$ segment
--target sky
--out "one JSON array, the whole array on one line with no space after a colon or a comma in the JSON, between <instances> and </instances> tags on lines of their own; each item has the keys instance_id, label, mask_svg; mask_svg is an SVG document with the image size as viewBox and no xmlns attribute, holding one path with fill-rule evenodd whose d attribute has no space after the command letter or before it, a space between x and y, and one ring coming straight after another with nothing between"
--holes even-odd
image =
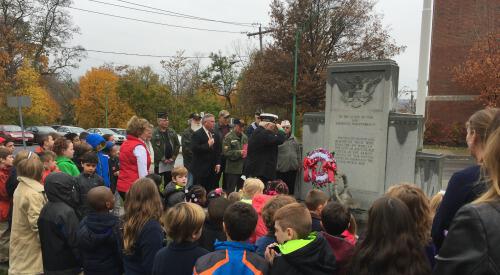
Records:
<instances>
[{"instance_id":1,"label":"sky","mask_svg":"<svg viewBox=\"0 0 500 275\"><path fill-rule=\"evenodd\" d=\"M67 42L68 46L80 45L89 50L96 50L166 56L174 56L178 50L185 50L184 56L208 56L210 52L220 51L224 54L231 54L238 50L242 56L246 54L248 48L258 48L258 36L248 37L241 32L255 32L258 28L216 22L195 20L145 12L107 5L103 3L147 9L130 3L138 4L158 8L155 12L162 13L166 10L181 14L229 22L246 23L260 23L265 27L269 21L270 0L185 0L179 1L161 0L75 0L72 6L77 9L68 8L74 22L80 29L80 34L75 34L72 41ZM415 0L379 0L375 7L376 12L384 16L382 21L396 43L407 47L403 53L393 58L400 67L399 89L406 87L416 91L417 83L418 61L422 2ZM81 61L79 68L70 71L74 79L81 77L88 69L110 63L117 65L150 66L158 73L162 72L160 61L167 58L129 56L89 52L87 58ZM83 10L92 11L166 24L233 32L233 33L193 30L146 23L92 13Z\"/></svg>"}]
</instances>

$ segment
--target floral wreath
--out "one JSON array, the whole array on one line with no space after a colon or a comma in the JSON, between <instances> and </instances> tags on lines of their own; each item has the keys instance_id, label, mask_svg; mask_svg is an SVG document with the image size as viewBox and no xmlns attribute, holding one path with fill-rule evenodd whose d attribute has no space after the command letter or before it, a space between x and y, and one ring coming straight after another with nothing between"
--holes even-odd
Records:
<instances>
[{"instance_id":1,"label":"floral wreath","mask_svg":"<svg viewBox=\"0 0 500 275\"><path fill-rule=\"evenodd\" d=\"M304 182L311 182L316 188L320 188L325 186L329 183L335 182L335 175L337 172L337 168L336 161L332 153L327 150L322 148L318 148L308 153L303 162L304 174ZM321 166L321 170L317 171L317 167L320 162Z\"/></svg>"}]
</instances>

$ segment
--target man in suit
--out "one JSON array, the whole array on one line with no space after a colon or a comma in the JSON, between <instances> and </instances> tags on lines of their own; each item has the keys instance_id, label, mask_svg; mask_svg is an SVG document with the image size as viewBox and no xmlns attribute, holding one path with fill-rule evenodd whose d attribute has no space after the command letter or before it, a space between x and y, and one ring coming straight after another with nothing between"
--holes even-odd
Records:
<instances>
[{"instance_id":1,"label":"man in suit","mask_svg":"<svg viewBox=\"0 0 500 275\"><path fill-rule=\"evenodd\" d=\"M194 178L193 184L204 186L208 192L218 187L217 174L220 173L221 165L221 151L222 153L221 139L214 130L215 124L215 117L211 114L206 114L202 119L202 128L194 132L191 142L191 148L193 153L193 157L190 170Z\"/></svg>"}]
</instances>

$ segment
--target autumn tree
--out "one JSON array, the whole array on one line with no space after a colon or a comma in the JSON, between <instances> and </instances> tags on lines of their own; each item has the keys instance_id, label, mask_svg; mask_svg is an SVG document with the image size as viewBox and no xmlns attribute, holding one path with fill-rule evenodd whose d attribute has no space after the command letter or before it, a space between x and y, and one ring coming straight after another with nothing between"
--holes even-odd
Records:
<instances>
[{"instance_id":1,"label":"autumn tree","mask_svg":"<svg viewBox=\"0 0 500 275\"><path fill-rule=\"evenodd\" d=\"M480 93L478 100L485 106L496 107L500 107L500 34L489 34L475 42L473 46L472 46L466 59L463 63L453 68L454 76L454 80L458 82L463 87L472 91L476 91Z\"/></svg>"},{"instance_id":2,"label":"autumn tree","mask_svg":"<svg viewBox=\"0 0 500 275\"><path fill-rule=\"evenodd\" d=\"M239 77L239 73L235 65L238 62L235 55L225 56L220 53L210 53L211 63L208 68L204 71L203 76L205 83L208 87L213 89L217 94L225 99L226 107L231 109L233 108L232 99L231 101L233 95L236 90L236 85L238 81Z\"/></svg>"},{"instance_id":3,"label":"autumn tree","mask_svg":"<svg viewBox=\"0 0 500 275\"><path fill-rule=\"evenodd\" d=\"M239 102L244 102L248 112L252 112L259 108L280 113L288 117L291 113L293 69L294 65L293 60L296 36L298 39L298 77L297 100L299 113L324 109L326 69L331 62L338 61L348 61L368 59L383 59L392 57L402 51L403 47L396 45L389 35L387 29L382 26L380 17L374 11L375 0L304 0L292 1L274 0L271 4L271 18L270 27L273 40L263 51L252 55L249 64L242 73L242 79Z\"/></svg>"},{"instance_id":4,"label":"autumn tree","mask_svg":"<svg viewBox=\"0 0 500 275\"><path fill-rule=\"evenodd\" d=\"M163 60L160 62L165 72L164 80L169 87L172 95L176 96L187 95L192 96L201 85L201 66L199 58L189 58L184 56L184 50L177 52L175 57L173 57L167 60Z\"/></svg>"},{"instance_id":5,"label":"autumn tree","mask_svg":"<svg viewBox=\"0 0 500 275\"><path fill-rule=\"evenodd\" d=\"M80 97L74 100L76 121L82 127L88 128L91 127L106 127L106 111L107 109L108 127L125 127L128 120L134 113L133 109L125 102L121 102L118 93L119 76L115 73L113 69L109 67L101 67L99 68L91 68L79 81L79 87Z\"/></svg>"}]
</instances>

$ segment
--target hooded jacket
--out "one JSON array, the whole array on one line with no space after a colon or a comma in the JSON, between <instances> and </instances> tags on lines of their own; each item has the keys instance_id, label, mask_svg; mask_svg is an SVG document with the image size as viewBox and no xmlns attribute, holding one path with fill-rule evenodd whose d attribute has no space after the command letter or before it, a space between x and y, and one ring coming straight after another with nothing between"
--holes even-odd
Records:
<instances>
[{"instance_id":1,"label":"hooded jacket","mask_svg":"<svg viewBox=\"0 0 500 275\"><path fill-rule=\"evenodd\" d=\"M58 156L56 159L57 166L60 171L75 177L79 175L80 173L76 165L72 160L65 156Z\"/></svg>"},{"instance_id":2,"label":"hooded jacket","mask_svg":"<svg viewBox=\"0 0 500 275\"><path fill-rule=\"evenodd\" d=\"M312 232L306 239L292 240L278 246L281 252L281 256L275 257L271 270L271 274L277 274L281 275L285 274L289 275L294 274L300 274L307 275L311 274L318 275L329 275L334 274L337 268L336 264L336 260L327 241L322 236L315 232Z\"/></svg>"},{"instance_id":3,"label":"hooded jacket","mask_svg":"<svg viewBox=\"0 0 500 275\"><path fill-rule=\"evenodd\" d=\"M101 151L105 146L106 142L103 137L97 134L89 134L86 139L86 142L97 152L98 158L98 163L96 169L96 173L103 178L105 186L109 188L110 187L109 164L109 157Z\"/></svg>"},{"instance_id":4,"label":"hooded jacket","mask_svg":"<svg viewBox=\"0 0 500 275\"><path fill-rule=\"evenodd\" d=\"M117 217L109 213L99 213L91 212L81 221L77 236L77 243L81 253L84 273L88 275L108 275L123 274L123 266L121 258L121 244L120 223Z\"/></svg>"},{"instance_id":5,"label":"hooded jacket","mask_svg":"<svg viewBox=\"0 0 500 275\"><path fill-rule=\"evenodd\" d=\"M325 232L321 232L322 236L326 239L334 254L338 268L336 274L342 275L347 273L347 265L353 255L354 250L355 246L346 240L340 237L332 236Z\"/></svg>"},{"instance_id":6,"label":"hooded jacket","mask_svg":"<svg viewBox=\"0 0 500 275\"><path fill-rule=\"evenodd\" d=\"M77 185L78 189L80 206L78 211L81 216L82 217L86 216L90 211L87 200L87 194L91 189L95 187L104 185L104 181L99 175L95 174L86 174L82 172L76 179L77 181Z\"/></svg>"},{"instance_id":7,"label":"hooded jacket","mask_svg":"<svg viewBox=\"0 0 500 275\"><path fill-rule=\"evenodd\" d=\"M166 208L171 207L177 204L177 203L184 202L185 200L185 187L178 186L173 182L171 182L166 185L164 192L164 201Z\"/></svg>"},{"instance_id":8,"label":"hooded jacket","mask_svg":"<svg viewBox=\"0 0 500 275\"><path fill-rule=\"evenodd\" d=\"M42 209L37 223L38 227L42 251L43 266L45 274L78 274L80 270L79 254L77 246L76 237L79 221L75 210L78 206L78 196L76 179L65 173L53 173L47 176L44 188L48 201Z\"/></svg>"}]
</instances>

